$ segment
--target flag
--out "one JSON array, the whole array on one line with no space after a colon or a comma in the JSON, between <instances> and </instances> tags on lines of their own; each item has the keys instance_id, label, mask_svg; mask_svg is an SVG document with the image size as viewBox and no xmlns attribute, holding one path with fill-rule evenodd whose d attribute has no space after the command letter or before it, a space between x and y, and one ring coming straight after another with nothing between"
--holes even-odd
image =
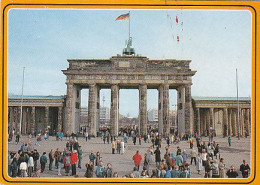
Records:
<instances>
[{"instance_id":1,"label":"flag","mask_svg":"<svg viewBox=\"0 0 260 185\"><path fill-rule=\"evenodd\" d=\"M178 17L176 15L176 22L178 25Z\"/></svg>"},{"instance_id":2,"label":"flag","mask_svg":"<svg viewBox=\"0 0 260 185\"><path fill-rule=\"evenodd\" d=\"M129 19L130 14L128 12L127 14L123 14L117 17L116 20L125 20Z\"/></svg>"}]
</instances>

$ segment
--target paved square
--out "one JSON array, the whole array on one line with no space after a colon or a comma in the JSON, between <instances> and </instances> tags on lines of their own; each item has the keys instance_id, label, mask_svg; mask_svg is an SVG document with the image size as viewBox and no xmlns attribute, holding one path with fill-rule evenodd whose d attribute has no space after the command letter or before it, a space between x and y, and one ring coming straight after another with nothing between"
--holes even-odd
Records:
<instances>
[{"instance_id":1,"label":"paved square","mask_svg":"<svg viewBox=\"0 0 260 185\"><path fill-rule=\"evenodd\" d=\"M120 178L121 177L126 174L130 174L133 169L134 165L132 157L138 149L144 159L144 154L148 148L152 144L142 142L142 144L133 145L131 137L125 145L126 146L124 154L112 154L111 144L104 144L102 138L92 138L86 142L84 138L79 138L79 143L82 147L83 152L82 169L77 168L77 173L80 177L85 178L84 175L86 169L85 165L89 160L89 154L92 149L95 153L99 151L105 166L108 162L112 164L113 172L118 172ZM232 146L228 147L227 138L213 138L220 146L220 151L221 157L223 157L227 168L229 168L232 164L239 173L239 177L241 177L241 173L239 171L239 167L244 158L250 165L250 138L242 138L239 140L236 138L232 138ZM48 154L51 149L55 150L58 148L63 151L67 141L65 137L62 141L56 141L56 137L49 137L48 141L43 140L41 143L41 146L35 145L34 146L38 151L41 156L44 151ZM184 148L190 154L189 143L186 141L182 141L177 145L171 144L170 147L170 151L176 153L177 147L178 146L183 150ZM55 168L51 171L49 171L47 162L46 166L46 170L40 174L40 177L46 177L61 178L57 174L57 169ZM28 136L22 136L19 144L17 145L12 141L8 146L9 151L17 151L20 147L23 142L28 142ZM204 172L203 170L200 176L197 172L194 163L191 167L192 178L203 178ZM166 141L164 139L162 143L161 154L162 159L165 152ZM149 171L156 168L154 158L151 166ZM30 139L34 145L36 141L35 138ZM64 177L65 173L64 169L62 169L62 177ZM208 141L208 138L203 137L203 141ZM140 167L142 168L143 164L143 159ZM118 139L121 140L120 136ZM40 167L40 164L37 165Z\"/></svg>"}]
</instances>

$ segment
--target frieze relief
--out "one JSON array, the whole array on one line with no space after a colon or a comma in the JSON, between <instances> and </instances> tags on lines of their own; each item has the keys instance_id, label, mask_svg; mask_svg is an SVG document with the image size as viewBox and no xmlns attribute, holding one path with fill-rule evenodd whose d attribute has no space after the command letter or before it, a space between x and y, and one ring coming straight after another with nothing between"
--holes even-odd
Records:
<instances>
[{"instance_id":1,"label":"frieze relief","mask_svg":"<svg viewBox=\"0 0 260 185\"><path fill-rule=\"evenodd\" d=\"M73 75L71 76L70 76L69 80L170 80L183 81L189 79L185 76L177 76L159 75Z\"/></svg>"}]
</instances>

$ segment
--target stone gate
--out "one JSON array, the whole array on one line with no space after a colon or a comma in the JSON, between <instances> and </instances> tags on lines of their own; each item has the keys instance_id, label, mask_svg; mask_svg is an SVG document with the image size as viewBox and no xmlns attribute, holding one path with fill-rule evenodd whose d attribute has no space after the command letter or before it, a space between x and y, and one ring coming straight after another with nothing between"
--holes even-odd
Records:
<instances>
[{"instance_id":1,"label":"stone gate","mask_svg":"<svg viewBox=\"0 0 260 185\"><path fill-rule=\"evenodd\" d=\"M147 89L158 89L158 113L159 121L158 125L160 134L168 134L170 129L169 118L169 89L177 89L178 117L178 131L180 134L193 132L192 106L191 95L192 76L197 72L190 69L189 65L192 60L176 60L172 59L160 60L149 60L149 58L142 56L119 56L114 56L109 59L68 59L69 67L65 70L61 71L66 75L67 93L65 113L64 131L70 133L79 131L80 105L81 90L85 88L89 88L88 115L88 120L90 127L89 135L96 136L97 130L97 124L99 119L100 99L100 88L111 88L111 109L110 118L112 135L118 135L119 103L119 89L126 88L139 89L139 118L140 134L146 134L147 114Z\"/></svg>"}]
</instances>

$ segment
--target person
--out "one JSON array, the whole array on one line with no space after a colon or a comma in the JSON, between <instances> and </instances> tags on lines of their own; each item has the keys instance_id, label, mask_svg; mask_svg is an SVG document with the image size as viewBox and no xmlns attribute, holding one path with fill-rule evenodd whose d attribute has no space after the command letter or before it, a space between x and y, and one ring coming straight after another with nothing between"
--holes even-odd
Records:
<instances>
[{"instance_id":1,"label":"person","mask_svg":"<svg viewBox=\"0 0 260 185\"><path fill-rule=\"evenodd\" d=\"M194 142L193 138L191 138L189 139L190 149L194 148L193 147L193 142Z\"/></svg>"},{"instance_id":2,"label":"person","mask_svg":"<svg viewBox=\"0 0 260 185\"><path fill-rule=\"evenodd\" d=\"M94 166L92 162L93 161L89 161L85 166L86 166L86 171L84 176L88 178L92 178L94 173Z\"/></svg>"},{"instance_id":3,"label":"person","mask_svg":"<svg viewBox=\"0 0 260 185\"><path fill-rule=\"evenodd\" d=\"M12 173L12 177L16 177L17 175L18 162L16 156L14 156L12 161L11 164Z\"/></svg>"},{"instance_id":4,"label":"person","mask_svg":"<svg viewBox=\"0 0 260 185\"><path fill-rule=\"evenodd\" d=\"M140 173L138 169L136 168L138 167L134 167L133 170L132 174L133 174L134 177L132 178L139 178L140 177Z\"/></svg>"},{"instance_id":5,"label":"person","mask_svg":"<svg viewBox=\"0 0 260 185\"><path fill-rule=\"evenodd\" d=\"M38 161L40 156L37 150L38 149L34 149L33 153L34 167L34 172L36 172L37 168L37 161Z\"/></svg>"},{"instance_id":6,"label":"person","mask_svg":"<svg viewBox=\"0 0 260 185\"><path fill-rule=\"evenodd\" d=\"M113 174L113 178L118 178L119 176L117 172L114 172Z\"/></svg>"},{"instance_id":7,"label":"person","mask_svg":"<svg viewBox=\"0 0 260 185\"><path fill-rule=\"evenodd\" d=\"M104 134L103 137L103 141L105 145L106 140L106 136Z\"/></svg>"},{"instance_id":8,"label":"person","mask_svg":"<svg viewBox=\"0 0 260 185\"><path fill-rule=\"evenodd\" d=\"M107 167L105 170L105 177L110 178L112 178L113 172L112 165L113 164L109 163L108 162Z\"/></svg>"},{"instance_id":9,"label":"person","mask_svg":"<svg viewBox=\"0 0 260 185\"><path fill-rule=\"evenodd\" d=\"M27 177L27 167L28 169L27 164L24 160L22 163L21 161L20 168L19 166L21 173L21 177Z\"/></svg>"},{"instance_id":10,"label":"person","mask_svg":"<svg viewBox=\"0 0 260 185\"><path fill-rule=\"evenodd\" d=\"M179 178L190 178L191 175L190 172L189 164L187 162L184 166L184 168L182 172L180 172Z\"/></svg>"},{"instance_id":11,"label":"person","mask_svg":"<svg viewBox=\"0 0 260 185\"><path fill-rule=\"evenodd\" d=\"M89 159L92 163L93 165L94 163L94 162L96 158L96 157L93 150L91 150L91 153L89 155Z\"/></svg>"},{"instance_id":12,"label":"person","mask_svg":"<svg viewBox=\"0 0 260 185\"><path fill-rule=\"evenodd\" d=\"M96 156L95 166L98 166L101 156L100 157L100 152L98 152L97 151Z\"/></svg>"},{"instance_id":13,"label":"person","mask_svg":"<svg viewBox=\"0 0 260 185\"><path fill-rule=\"evenodd\" d=\"M151 161L151 157L149 157L147 153L145 153L144 160L144 167L146 168L147 172L148 176L149 174L149 168Z\"/></svg>"},{"instance_id":14,"label":"person","mask_svg":"<svg viewBox=\"0 0 260 185\"><path fill-rule=\"evenodd\" d=\"M155 156L156 167L157 165L157 168L160 164L161 160L161 153L159 148L158 146L154 152Z\"/></svg>"},{"instance_id":15,"label":"person","mask_svg":"<svg viewBox=\"0 0 260 185\"><path fill-rule=\"evenodd\" d=\"M165 178L171 178L171 174L172 168L171 166L167 168L169 169L166 171Z\"/></svg>"},{"instance_id":16,"label":"person","mask_svg":"<svg viewBox=\"0 0 260 185\"><path fill-rule=\"evenodd\" d=\"M45 166L47 162L46 152L43 152L43 154L40 158L41 169L41 173L43 173L45 169Z\"/></svg>"},{"instance_id":17,"label":"person","mask_svg":"<svg viewBox=\"0 0 260 185\"><path fill-rule=\"evenodd\" d=\"M95 173L96 175L96 177L101 178L103 178L105 174L104 175L105 170L104 172L105 168L102 161L99 161L99 165L98 165Z\"/></svg>"},{"instance_id":18,"label":"person","mask_svg":"<svg viewBox=\"0 0 260 185\"><path fill-rule=\"evenodd\" d=\"M198 170L198 174L200 174L200 171L204 170L203 169L203 164L202 166L203 161L201 156L201 152L200 154L199 152L196 158L196 163L197 161L196 168L197 172Z\"/></svg>"},{"instance_id":19,"label":"person","mask_svg":"<svg viewBox=\"0 0 260 185\"><path fill-rule=\"evenodd\" d=\"M115 154L116 144L115 140L113 140L111 144L112 144L112 154Z\"/></svg>"},{"instance_id":20,"label":"person","mask_svg":"<svg viewBox=\"0 0 260 185\"><path fill-rule=\"evenodd\" d=\"M220 159L219 145L220 144L217 144L214 151L214 156L217 158L215 159L219 158Z\"/></svg>"},{"instance_id":21,"label":"person","mask_svg":"<svg viewBox=\"0 0 260 185\"><path fill-rule=\"evenodd\" d=\"M58 148L57 148L55 152L54 152L55 166L58 170L58 157L60 152Z\"/></svg>"},{"instance_id":22,"label":"person","mask_svg":"<svg viewBox=\"0 0 260 185\"><path fill-rule=\"evenodd\" d=\"M236 172L233 166L230 166L230 168L227 172L226 174L228 177L229 178L236 178L238 175L237 170Z\"/></svg>"},{"instance_id":23,"label":"person","mask_svg":"<svg viewBox=\"0 0 260 185\"><path fill-rule=\"evenodd\" d=\"M81 168L82 154L82 150L80 145L77 152L78 156L78 168Z\"/></svg>"},{"instance_id":24,"label":"person","mask_svg":"<svg viewBox=\"0 0 260 185\"><path fill-rule=\"evenodd\" d=\"M60 135L61 141L63 141L64 133L62 131Z\"/></svg>"},{"instance_id":25,"label":"person","mask_svg":"<svg viewBox=\"0 0 260 185\"><path fill-rule=\"evenodd\" d=\"M243 162L240 166L240 170L242 174L243 178L248 178L250 169L249 165L247 164L245 160L243 160Z\"/></svg>"},{"instance_id":26,"label":"person","mask_svg":"<svg viewBox=\"0 0 260 185\"><path fill-rule=\"evenodd\" d=\"M65 157L64 158L64 162L65 172L66 176L69 176L69 174L71 163L71 157L69 152L67 152Z\"/></svg>"},{"instance_id":27,"label":"person","mask_svg":"<svg viewBox=\"0 0 260 185\"><path fill-rule=\"evenodd\" d=\"M174 178L179 178L180 173L179 168L179 166L177 165L175 165L173 170L171 172L171 177Z\"/></svg>"},{"instance_id":28,"label":"person","mask_svg":"<svg viewBox=\"0 0 260 185\"><path fill-rule=\"evenodd\" d=\"M122 139L120 145L121 150L121 154L124 154L124 141Z\"/></svg>"},{"instance_id":29,"label":"person","mask_svg":"<svg viewBox=\"0 0 260 185\"><path fill-rule=\"evenodd\" d=\"M197 152L194 147L193 149L192 147L191 154L191 163L190 163L192 166L193 159L196 167L196 162Z\"/></svg>"},{"instance_id":30,"label":"person","mask_svg":"<svg viewBox=\"0 0 260 185\"><path fill-rule=\"evenodd\" d=\"M139 145L141 145L142 137L140 134L138 138L139 140Z\"/></svg>"},{"instance_id":31,"label":"person","mask_svg":"<svg viewBox=\"0 0 260 185\"><path fill-rule=\"evenodd\" d=\"M182 156L180 152L178 152L178 153L175 160L175 165L180 166L178 167L182 166L182 165L184 161Z\"/></svg>"},{"instance_id":32,"label":"person","mask_svg":"<svg viewBox=\"0 0 260 185\"><path fill-rule=\"evenodd\" d=\"M78 160L77 151L78 150L74 150L72 153L71 158L71 164L72 172L72 176L76 175L76 165Z\"/></svg>"},{"instance_id":33,"label":"person","mask_svg":"<svg viewBox=\"0 0 260 185\"><path fill-rule=\"evenodd\" d=\"M142 171L140 175L140 178L149 178L149 177L146 172L147 171Z\"/></svg>"},{"instance_id":34,"label":"person","mask_svg":"<svg viewBox=\"0 0 260 185\"><path fill-rule=\"evenodd\" d=\"M41 135L39 134L36 140L36 143L39 147L40 145L41 139Z\"/></svg>"},{"instance_id":35,"label":"person","mask_svg":"<svg viewBox=\"0 0 260 185\"><path fill-rule=\"evenodd\" d=\"M139 172L139 167L141 163L142 157L139 153L139 151L137 150L135 155L134 155L132 159L134 160L135 167L138 169Z\"/></svg>"},{"instance_id":36,"label":"person","mask_svg":"<svg viewBox=\"0 0 260 185\"><path fill-rule=\"evenodd\" d=\"M231 145L232 140L230 136L228 138L228 143L230 147Z\"/></svg>"},{"instance_id":37,"label":"person","mask_svg":"<svg viewBox=\"0 0 260 185\"><path fill-rule=\"evenodd\" d=\"M88 132L86 130L85 135L85 139L87 142L88 138Z\"/></svg>"},{"instance_id":38,"label":"person","mask_svg":"<svg viewBox=\"0 0 260 185\"><path fill-rule=\"evenodd\" d=\"M32 175L34 164L33 156L31 152L29 154L28 167L28 176L31 177Z\"/></svg>"},{"instance_id":39,"label":"person","mask_svg":"<svg viewBox=\"0 0 260 185\"><path fill-rule=\"evenodd\" d=\"M211 163L211 159L212 158L208 157L206 162L205 163L205 167L204 165L205 169L205 174L204 178L210 178L211 177L211 173L212 167L211 169L211 165L210 161Z\"/></svg>"},{"instance_id":40,"label":"person","mask_svg":"<svg viewBox=\"0 0 260 185\"><path fill-rule=\"evenodd\" d=\"M49 170L52 171L53 162L54 160L54 156L53 149L51 149L51 151L49 153Z\"/></svg>"},{"instance_id":41,"label":"person","mask_svg":"<svg viewBox=\"0 0 260 185\"><path fill-rule=\"evenodd\" d=\"M19 133L17 133L16 138L15 142L16 140L16 144L18 144L20 139L20 137Z\"/></svg>"},{"instance_id":42,"label":"person","mask_svg":"<svg viewBox=\"0 0 260 185\"><path fill-rule=\"evenodd\" d=\"M170 145L170 137L169 135L166 139L167 146L169 147Z\"/></svg>"},{"instance_id":43,"label":"person","mask_svg":"<svg viewBox=\"0 0 260 185\"><path fill-rule=\"evenodd\" d=\"M117 141L117 145L116 143L117 149L117 153L120 154L121 146L120 141Z\"/></svg>"},{"instance_id":44,"label":"person","mask_svg":"<svg viewBox=\"0 0 260 185\"><path fill-rule=\"evenodd\" d=\"M219 178L226 178L226 174L225 169L224 159L222 158L221 157L219 164Z\"/></svg>"},{"instance_id":45,"label":"person","mask_svg":"<svg viewBox=\"0 0 260 185\"><path fill-rule=\"evenodd\" d=\"M212 178L219 178L219 167L217 159L213 160L213 163L211 164L212 174Z\"/></svg>"},{"instance_id":46,"label":"person","mask_svg":"<svg viewBox=\"0 0 260 185\"><path fill-rule=\"evenodd\" d=\"M208 156L208 154L207 154L205 149L202 149L202 154L201 155L202 161L202 165L205 166Z\"/></svg>"},{"instance_id":47,"label":"person","mask_svg":"<svg viewBox=\"0 0 260 185\"><path fill-rule=\"evenodd\" d=\"M58 176L61 176L61 167L63 163L63 154L62 156L61 152L59 152L57 157L58 167Z\"/></svg>"},{"instance_id":48,"label":"person","mask_svg":"<svg viewBox=\"0 0 260 185\"><path fill-rule=\"evenodd\" d=\"M135 146L136 144L136 135L133 135L133 142Z\"/></svg>"},{"instance_id":49,"label":"person","mask_svg":"<svg viewBox=\"0 0 260 185\"><path fill-rule=\"evenodd\" d=\"M152 172L151 178L157 178L156 169L153 169Z\"/></svg>"}]
</instances>

